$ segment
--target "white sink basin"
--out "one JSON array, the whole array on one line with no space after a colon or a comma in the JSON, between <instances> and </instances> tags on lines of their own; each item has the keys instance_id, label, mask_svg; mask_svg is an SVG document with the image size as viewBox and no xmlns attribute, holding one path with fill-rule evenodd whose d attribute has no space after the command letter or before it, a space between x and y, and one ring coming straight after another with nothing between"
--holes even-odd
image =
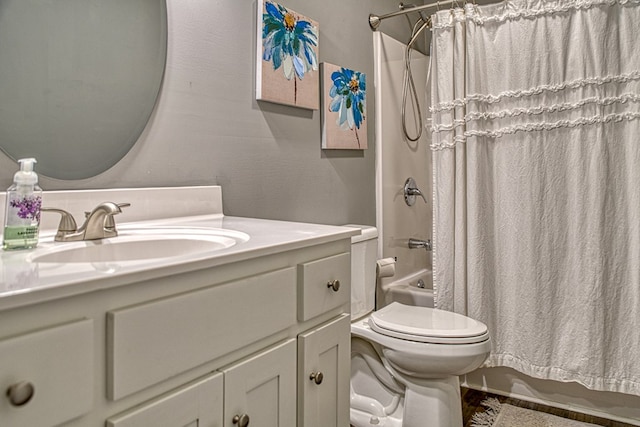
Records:
<instances>
[{"instance_id":1,"label":"white sink basin","mask_svg":"<svg viewBox=\"0 0 640 427\"><path fill-rule=\"evenodd\" d=\"M53 242L53 236L41 238L41 245L30 257L30 261L38 263L93 263L139 261L150 261L170 258L199 256L231 247L237 244L249 240L249 236L244 233L230 230L190 227L147 227L143 228L121 228L117 237L99 240L72 242Z\"/></svg>"}]
</instances>

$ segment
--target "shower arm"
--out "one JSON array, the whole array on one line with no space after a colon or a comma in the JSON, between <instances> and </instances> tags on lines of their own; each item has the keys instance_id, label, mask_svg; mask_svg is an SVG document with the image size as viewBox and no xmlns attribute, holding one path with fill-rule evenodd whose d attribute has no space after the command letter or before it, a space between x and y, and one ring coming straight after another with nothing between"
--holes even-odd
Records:
<instances>
[{"instance_id":1,"label":"shower arm","mask_svg":"<svg viewBox=\"0 0 640 427\"><path fill-rule=\"evenodd\" d=\"M459 0L442 0L437 2L424 5L407 8L397 11L382 15L369 14L369 23L370 27L373 31L377 30L382 20L393 17L407 14L412 12L416 12L432 8L438 8L441 6L446 6L452 4L459 4Z\"/></svg>"}]
</instances>

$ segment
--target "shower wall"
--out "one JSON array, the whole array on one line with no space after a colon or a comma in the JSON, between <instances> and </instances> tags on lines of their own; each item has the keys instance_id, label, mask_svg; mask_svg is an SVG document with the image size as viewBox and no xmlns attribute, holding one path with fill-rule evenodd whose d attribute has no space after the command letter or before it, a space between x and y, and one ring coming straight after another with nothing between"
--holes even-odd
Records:
<instances>
[{"instance_id":1,"label":"shower wall","mask_svg":"<svg viewBox=\"0 0 640 427\"><path fill-rule=\"evenodd\" d=\"M431 270L431 254L424 249L408 249L408 238L431 239L432 231L432 216L431 157L429 147L430 134L428 130L423 130L423 136L416 142L412 142L403 137L401 114L405 45L398 41L380 32L373 32L374 51L376 114L376 221L379 232L379 246L378 254L380 258L397 257L396 272L394 277L383 279L383 284L410 276L426 269ZM412 54L411 65L415 84L418 94L423 117L427 117L426 86L428 57L414 50ZM414 178L418 187L425 196L427 202L417 196L414 206L407 206L404 199L403 189L405 181L410 177ZM407 127L411 135L415 135L415 111L408 102L407 111ZM426 283L427 287L431 287L431 283Z\"/></svg>"}]
</instances>

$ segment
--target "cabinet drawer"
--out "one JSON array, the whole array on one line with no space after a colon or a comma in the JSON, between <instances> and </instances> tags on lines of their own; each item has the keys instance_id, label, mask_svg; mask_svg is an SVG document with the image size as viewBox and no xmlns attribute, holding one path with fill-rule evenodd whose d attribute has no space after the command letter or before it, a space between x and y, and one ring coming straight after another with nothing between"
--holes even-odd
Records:
<instances>
[{"instance_id":1,"label":"cabinet drawer","mask_svg":"<svg viewBox=\"0 0 640 427\"><path fill-rule=\"evenodd\" d=\"M108 397L115 400L140 390L210 361L285 329L295 324L296 297L295 278L295 269L292 267L140 305L108 312L107 322L108 344Z\"/></svg>"},{"instance_id":2,"label":"cabinet drawer","mask_svg":"<svg viewBox=\"0 0 640 427\"><path fill-rule=\"evenodd\" d=\"M0 390L3 394L0 403L0 424L7 427L40 426L48 426L57 425L82 415L91 410L93 398L93 320L82 320L76 322L21 335L0 341ZM33 395L28 401L20 406L11 403L9 398L4 394L12 385L17 392L19 383L23 384L22 391L32 387Z\"/></svg>"},{"instance_id":3,"label":"cabinet drawer","mask_svg":"<svg viewBox=\"0 0 640 427\"><path fill-rule=\"evenodd\" d=\"M299 291L298 312L298 320L305 321L349 302L351 293L350 286L350 253L344 253L305 263L298 265L298 287ZM340 282L338 288L334 281Z\"/></svg>"}]
</instances>

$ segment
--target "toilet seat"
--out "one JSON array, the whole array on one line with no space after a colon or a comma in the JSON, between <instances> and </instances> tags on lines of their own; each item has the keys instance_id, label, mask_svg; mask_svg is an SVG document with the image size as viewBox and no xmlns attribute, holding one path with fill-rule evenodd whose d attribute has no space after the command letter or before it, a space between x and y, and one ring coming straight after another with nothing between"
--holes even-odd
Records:
<instances>
[{"instance_id":1,"label":"toilet seat","mask_svg":"<svg viewBox=\"0 0 640 427\"><path fill-rule=\"evenodd\" d=\"M489 339L488 329L483 323L462 315L448 311L425 307L409 306L395 302L371 314L368 321L370 328L374 331L387 336L415 342L439 344L467 344L478 343Z\"/></svg>"}]
</instances>

